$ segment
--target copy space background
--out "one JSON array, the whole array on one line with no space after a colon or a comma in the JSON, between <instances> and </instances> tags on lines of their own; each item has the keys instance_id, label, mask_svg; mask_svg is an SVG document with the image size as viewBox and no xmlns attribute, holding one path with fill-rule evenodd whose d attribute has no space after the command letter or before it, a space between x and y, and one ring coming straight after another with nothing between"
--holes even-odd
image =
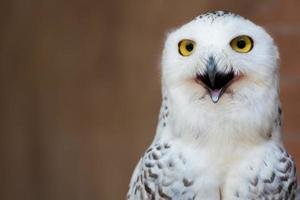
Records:
<instances>
[{"instance_id":1,"label":"copy space background","mask_svg":"<svg viewBox=\"0 0 300 200\"><path fill-rule=\"evenodd\" d=\"M160 103L160 84L159 61L165 36L168 31L188 21L202 12L218 9L230 10L253 20L267 29L279 44L281 55L281 96L284 114L284 142L300 168L300 55L300 1L292 0L281 1L277 0L218 1L214 0L154 0L148 1L134 0L112 1L90 0L27 0L9 0L0 3L0 170L0 200L124 200L132 171L140 156L153 139Z\"/></svg>"}]
</instances>

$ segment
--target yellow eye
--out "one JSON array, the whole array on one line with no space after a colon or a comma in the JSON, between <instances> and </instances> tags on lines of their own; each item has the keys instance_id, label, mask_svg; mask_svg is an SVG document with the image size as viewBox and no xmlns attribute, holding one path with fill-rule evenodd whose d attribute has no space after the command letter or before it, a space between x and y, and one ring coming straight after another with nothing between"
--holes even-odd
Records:
<instances>
[{"instance_id":1,"label":"yellow eye","mask_svg":"<svg viewBox=\"0 0 300 200\"><path fill-rule=\"evenodd\" d=\"M178 44L178 49L179 53L183 56L187 56L191 55L195 47L195 42L191 40L183 39L185 40L181 40Z\"/></svg>"},{"instance_id":2,"label":"yellow eye","mask_svg":"<svg viewBox=\"0 0 300 200\"><path fill-rule=\"evenodd\" d=\"M243 35L241 36L239 36L233 39L230 43L231 46L233 50L237 51L235 52L243 53L247 53L252 50L253 46L253 41L249 36Z\"/></svg>"}]
</instances>

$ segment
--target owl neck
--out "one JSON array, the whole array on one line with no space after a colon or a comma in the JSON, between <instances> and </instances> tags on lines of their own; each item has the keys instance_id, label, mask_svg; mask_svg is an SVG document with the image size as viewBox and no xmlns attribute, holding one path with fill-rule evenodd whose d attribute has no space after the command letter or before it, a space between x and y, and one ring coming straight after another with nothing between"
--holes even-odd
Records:
<instances>
[{"instance_id":1,"label":"owl neck","mask_svg":"<svg viewBox=\"0 0 300 200\"><path fill-rule=\"evenodd\" d=\"M253 102L249 102L248 106L244 104L229 105L217 105L214 107L203 104L178 101L178 99L173 97L167 90L164 90L155 140L174 138L185 141L200 144L218 141L228 143L251 143L256 144L268 140L272 140L281 141L281 113L280 104L277 91L273 96L267 100L263 100L259 99Z\"/></svg>"}]
</instances>

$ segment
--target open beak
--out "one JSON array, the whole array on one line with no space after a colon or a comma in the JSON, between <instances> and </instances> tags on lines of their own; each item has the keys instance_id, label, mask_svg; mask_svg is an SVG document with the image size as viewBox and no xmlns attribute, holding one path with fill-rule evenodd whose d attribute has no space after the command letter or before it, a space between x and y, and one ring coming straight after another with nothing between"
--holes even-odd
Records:
<instances>
[{"instance_id":1,"label":"open beak","mask_svg":"<svg viewBox=\"0 0 300 200\"><path fill-rule=\"evenodd\" d=\"M235 77L234 72L232 71L226 73L217 71L217 65L215 61L214 57L209 57L208 61L206 65L207 71L203 74L197 74L196 78L198 82L202 83L202 84L207 90L213 102L213 103L217 103L221 97L224 93L226 89L230 84Z\"/></svg>"}]
</instances>

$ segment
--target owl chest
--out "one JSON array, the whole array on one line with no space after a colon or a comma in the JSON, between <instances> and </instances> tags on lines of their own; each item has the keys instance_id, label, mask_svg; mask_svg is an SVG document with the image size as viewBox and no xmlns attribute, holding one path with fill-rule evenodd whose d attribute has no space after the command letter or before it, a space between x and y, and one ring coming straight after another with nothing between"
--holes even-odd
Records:
<instances>
[{"instance_id":1,"label":"owl chest","mask_svg":"<svg viewBox=\"0 0 300 200\"><path fill-rule=\"evenodd\" d=\"M143 195L147 199L179 199L183 200L194 199L198 199L202 196L201 191L210 191L211 194L205 194L205 198L210 196L214 199L218 199L219 192L218 190L221 179L221 174L217 173L214 165L208 165L209 160L206 158L209 156L200 155L201 153L197 156L197 151L188 148L182 149L175 145L168 143L156 144L149 148L144 155L141 165L141 172L139 177L137 178L140 186L143 190Z\"/></svg>"}]
</instances>

